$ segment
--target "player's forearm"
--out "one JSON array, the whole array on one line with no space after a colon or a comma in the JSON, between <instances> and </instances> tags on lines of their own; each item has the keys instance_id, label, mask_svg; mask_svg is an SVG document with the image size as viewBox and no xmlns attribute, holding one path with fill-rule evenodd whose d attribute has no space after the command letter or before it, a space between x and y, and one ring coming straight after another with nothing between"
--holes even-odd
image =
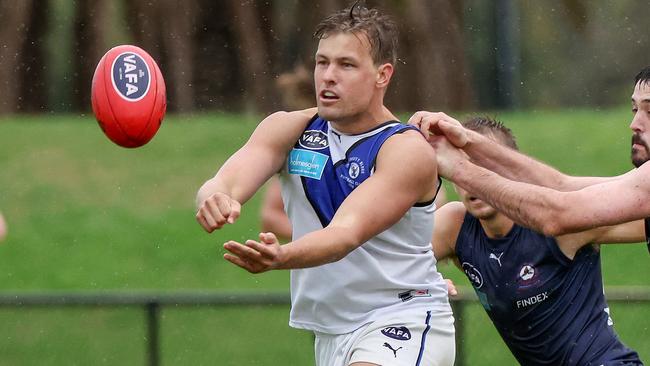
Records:
<instances>
[{"instance_id":1,"label":"player's forearm","mask_svg":"<svg viewBox=\"0 0 650 366\"><path fill-rule=\"evenodd\" d=\"M472 161L478 165L486 168L510 179L521 182L525 182L560 190L565 190L573 177L568 176L549 166L517 151L502 145L493 141L489 138L471 130L469 134L469 142L463 150L469 155Z\"/></svg>"},{"instance_id":2,"label":"player's forearm","mask_svg":"<svg viewBox=\"0 0 650 366\"><path fill-rule=\"evenodd\" d=\"M229 189L219 180L214 177L203 184L199 189L196 196L196 206L199 207L211 196L219 192L224 193L229 195Z\"/></svg>"},{"instance_id":3,"label":"player's forearm","mask_svg":"<svg viewBox=\"0 0 650 366\"><path fill-rule=\"evenodd\" d=\"M555 235L558 229L558 220L562 215L562 208L553 198L552 189L506 179L495 173L467 161L462 161L458 165L450 179L455 183L487 202L521 225L543 233L547 235Z\"/></svg>"},{"instance_id":4,"label":"player's forearm","mask_svg":"<svg viewBox=\"0 0 650 366\"><path fill-rule=\"evenodd\" d=\"M237 156L233 156L221 167L215 176L203 184L197 193L196 202L198 207L211 196L217 193L223 193L242 204L248 201L273 173L266 171L270 169L259 169L251 170L247 162L251 159L238 158Z\"/></svg>"},{"instance_id":5,"label":"player's forearm","mask_svg":"<svg viewBox=\"0 0 650 366\"><path fill-rule=\"evenodd\" d=\"M335 262L343 258L362 243L346 228L329 227L310 233L296 240L282 246L284 260L278 269L292 269L313 267Z\"/></svg>"}]
</instances>

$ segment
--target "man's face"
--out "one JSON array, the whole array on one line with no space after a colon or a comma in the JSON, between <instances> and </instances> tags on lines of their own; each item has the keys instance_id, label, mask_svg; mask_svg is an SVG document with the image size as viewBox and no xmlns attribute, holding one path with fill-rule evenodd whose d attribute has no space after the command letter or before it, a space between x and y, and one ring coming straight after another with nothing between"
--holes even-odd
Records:
<instances>
[{"instance_id":1,"label":"man's face","mask_svg":"<svg viewBox=\"0 0 650 366\"><path fill-rule=\"evenodd\" d=\"M470 193L456 185L455 184L455 189L458 194L461 201L464 205L468 213L474 217L481 220L487 220L492 218L496 216L498 212L495 208L489 205L475 196L471 195Z\"/></svg>"},{"instance_id":2,"label":"man's face","mask_svg":"<svg viewBox=\"0 0 650 366\"><path fill-rule=\"evenodd\" d=\"M316 53L314 77L318 110L318 114L325 119L335 122L344 122L349 119L364 113L369 107L372 97L381 90L377 87L378 69L374 64L370 52L370 45L368 40L363 34L337 33L321 39Z\"/></svg>"},{"instance_id":3,"label":"man's face","mask_svg":"<svg viewBox=\"0 0 650 366\"><path fill-rule=\"evenodd\" d=\"M650 142L650 84L646 82L640 81L635 87L632 97L632 106L633 118L630 127L633 133L632 137L631 156L634 166L638 167L650 159L650 148L648 143Z\"/></svg>"}]
</instances>

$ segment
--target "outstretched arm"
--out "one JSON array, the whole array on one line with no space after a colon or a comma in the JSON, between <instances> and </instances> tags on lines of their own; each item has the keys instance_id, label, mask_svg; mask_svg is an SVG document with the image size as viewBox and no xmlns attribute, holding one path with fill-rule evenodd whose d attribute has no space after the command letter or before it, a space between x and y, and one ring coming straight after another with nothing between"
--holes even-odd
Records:
<instances>
[{"instance_id":1,"label":"outstretched arm","mask_svg":"<svg viewBox=\"0 0 650 366\"><path fill-rule=\"evenodd\" d=\"M539 185L561 191L568 191L577 190L595 184L599 184L617 177L579 177L566 175L556 169L533 158L494 141L475 131L467 130L468 136L468 143L463 149L475 164L484 167L512 180Z\"/></svg>"},{"instance_id":2,"label":"outstretched arm","mask_svg":"<svg viewBox=\"0 0 650 366\"><path fill-rule=\"evenodd\" d=\"M573 258L576 252L582 247L588 244L613 244L636 243L645 242L645 229L643 220L637 220L621 224L609 226L598 227L587 231L563 235L556 237L558 245L565 255L570 258Z\"/></svg>"},{"instance_id":3,"label":"outstretched arm","mask_svg":"<svg viewBox=\"0 0 650 366\"><path fill-rule=\"evenodd\" d=\"M591 229L597 227L618 224L650 216L650 165L647 164L615 180L589 186L579 190L570 192L562 192L544 187L510 180L470 162L446 140L442 139L438 141L439 170L441 174L465 189L473 193L522 225L536 230L550 236L554 236Z\"/></svg>"},{"instance_id":4,"label":"outstretched arm","mask_svg":"<svg viewBox=\"0 0 650 366\"><path fill-rule=\"evenodd\" d=\"M337 261L362 244L399 221L402 217L415 202L433 199L435 193L437 174L435 164L435 154L420 134L413 132L407 132L390 137L383 145L378 156L374 174L357 187L344 201L327 227L310 233L296 240L281 246L273 237L262 235L260 242L249 240L243 245L233 241L226 243L225 247L230 253L224 254L226 259L250 272L257 273L273 269L287 269L311 267Z\"/></svg>"},{"instance_id":5,"label":"outstretched arm","mask_svg":"<svg viewBox=\"0 0 650 366\"><path fill-rule=\"evenodd\" d=\"M226 223L233 223L239 215L241 204L245 203L273 174L280 170L290 149L313 114L313 110L293 112L278 112L271 115L262 121L253 133L247 143L226 161L214 177L204 183L197 193L196 201L198 208L196 216L197 220L206 231L211 232L222 227Z\"/></svg>"},{"instance_id":6,"label":"outstretched arm","mask_svg":"<svg viewBox=\"0 0 650 366\"><path fill-rule=\"evenodd\" d=\"M618 177L576 177L567 175L550 166L495 141L477 132L464 128L459 121L441 112L434 113L421 111L414 114L408 123L418 126L427 137L432 132L438 135L445 135L456 146L461 148L470 158L473 163L486 168L512 180L539 185L562 191L578 190L587 186L611 180Z\"/></svg>"}]
</instances>

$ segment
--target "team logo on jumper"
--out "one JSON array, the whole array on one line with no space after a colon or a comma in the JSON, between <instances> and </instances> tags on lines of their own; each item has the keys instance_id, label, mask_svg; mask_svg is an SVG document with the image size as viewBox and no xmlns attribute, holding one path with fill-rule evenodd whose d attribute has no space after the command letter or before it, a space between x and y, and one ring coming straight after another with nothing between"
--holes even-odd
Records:
<instances>
[{"instance_id":1,"label":"team logo on jumper","mask_svg":"<svg viewBox=\"0 0 650 366\"><path fill-rule=\"evenodd\" d=\"M353 162L349 164L348 174L352 179L356 179L359 175L361 170L361 165L355 162Z\"/></svg>"},{"instance_id":2,"label":"team logo on jumper","mask_svg":"<svg viewBox=\"0 0 650 366\"><path fill-rule=\"evenodd\" d=\"M114 88L121 97L128 101L134 102L142 99L148 92L150 84L150 72L149 67L143 58L139 55L133 52L126 52L117 56L113 62L112 69L112 83Z\"/></svg>"},{"instance_id":3,"label":"team logo on jumper","mask_svg":"<svg viewBox=\"0 0 650 366\"><path fill-rule=\"evenodd\" d=\"M352 156L354 157L349 157L347 163L346 161L345 167L347 170L347 175L343 172L340 173L340 178L346 182L350 188L355 188L364 181L367 177L367 170L365 164L361 158Z\"/></svg>"},{"instance_id":4,"label":"team logo on jumper","mask_svg":"<svg viewBox=\"0 0 650 366\"><path fill-rule=\"evenodd\" d=\"M471 264L467 262L463 262L462 264L462 268L466 275L469 279L473 286L477 289L482 287L483 283L483 279L481 273Z\"/></svg>"},{"instance_id":5,"label":"team logo on jumper","mask_svg":"<svg viewBox=\"0 0 650 366\"><path fill-rule=\"evenodd\" d=\"M535 270L532 266L528 265L524 265L520 270L519 275L522 280L527 281L533 278L535 274Z\"/></svg>"},{"instance_id":6,"label":"team logo on jumper","mask_svg":"<svg viewBox=\"0 0 650 366\"><path fill-rule=\"evenodd\" d=\"M301 147L312 150L317 150L326 148L329 146L327 136L323 131L317 130L308 130L304 131L298 142Z\"/></svg>"},{"instance_id":7,"label":"team logo on jumper","mask_svg":"<svg viewBox=\"0 0 650 366\"><path fill-rule=\"evenodd\" d=\"M405 302L412 299L416 297L431 297L431 294L430 294L428 289L423 289L421 290L411 290L399 293L398 296L402 301L403 302Z\"/></svg>"},{"instance_id":8,"label":"team logo on jumper","mask_svg":"<svg viewBox=\"0 0 650 366\"><path fill-rule=\"evenodd\" d=\"M289 153L288 166L288 171L289 173L320 180L326 164L329 158L329 156L312 151L298 149L294 149Z\"/></svg>"},{"instance_id":9,"label":"team logo on jumper","mask_svg":"<svg viewBox=\"0 0 650 366\"><path fill-rule=\"evenodd\" d=\"M405 326L402 326L398 327L387 327L381 330L381 333L390 338L397 340L406 341L411 339L411 334L408 328L404 327Z\"/></svg>"}]
</instances>

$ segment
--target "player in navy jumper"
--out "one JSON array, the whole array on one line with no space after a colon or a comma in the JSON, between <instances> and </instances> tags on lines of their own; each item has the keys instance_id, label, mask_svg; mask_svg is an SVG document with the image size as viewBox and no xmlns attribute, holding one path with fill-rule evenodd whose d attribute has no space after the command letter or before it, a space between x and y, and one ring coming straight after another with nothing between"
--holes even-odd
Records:
<instances>
[{"instance_id":1,"label":"player in navy jumper","mask_svg":"<svg viewBox=\"0 0 650 366\"><path fill-rule=\"evenodd\" d=\"M608 307L604 297L598 243L639 242L643 240L643 224L641 220L617 226L597 228L575 234L550 237L516 224L506 216L461 188L456 187L462 202L451 202L436 211L436 223L432 240L436 259L452 258L468 277L481 303L503 339L521 365L642 365L637 354L622 344L613 329ZM476 131L514 149L518 148L510 130L498 122L485 118L475 118L465 123L465 128Z\"/></svg>"}]
</instances>

